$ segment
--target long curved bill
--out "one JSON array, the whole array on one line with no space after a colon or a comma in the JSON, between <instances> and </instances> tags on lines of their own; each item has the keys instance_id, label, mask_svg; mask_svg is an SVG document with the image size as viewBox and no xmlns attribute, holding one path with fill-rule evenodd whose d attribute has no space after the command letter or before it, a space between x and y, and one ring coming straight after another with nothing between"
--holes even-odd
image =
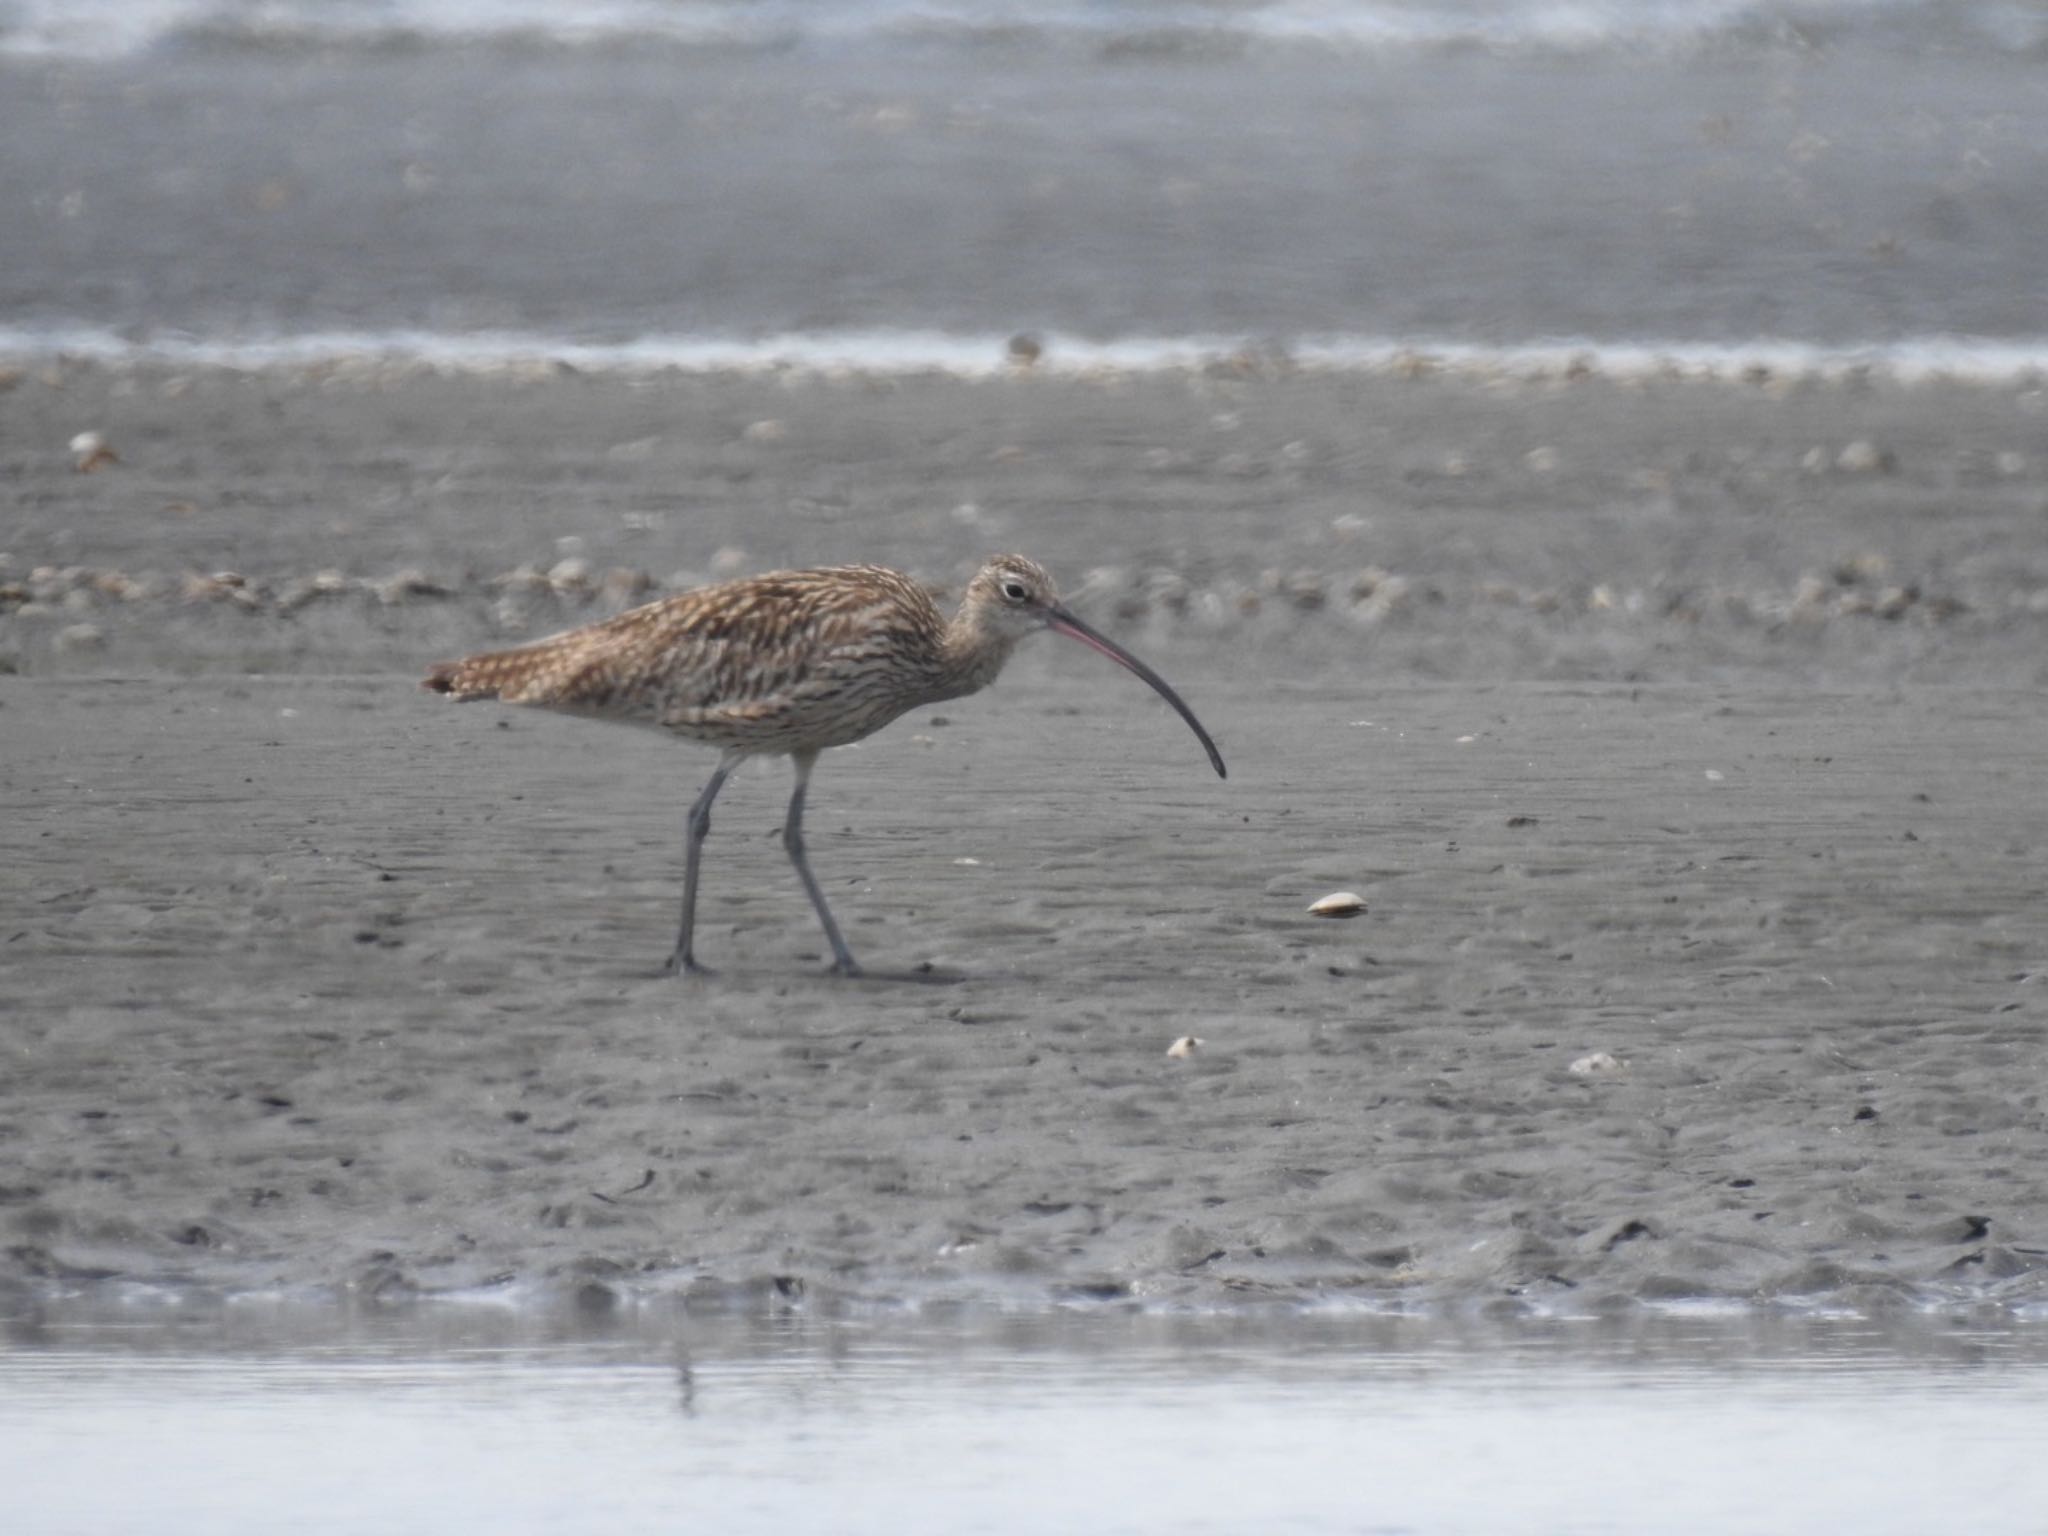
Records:
<instances>
[{"instance_id":1,"label":"long curved bill","mask_svg":"<svg viewBox=\"0 0 2048 1536\"><path fill-rule=\"evenodd\" d=\"M1061 605L1047 605L1047 625L1056 632L1072 637L1114 661L1143 680L1162 696L1190 727L1199 739L1219 777L1228 777L1225 764L1212 738L1180 696L1154 671L1127 651L1093 629Z\"/></svg>"}]
</instances>

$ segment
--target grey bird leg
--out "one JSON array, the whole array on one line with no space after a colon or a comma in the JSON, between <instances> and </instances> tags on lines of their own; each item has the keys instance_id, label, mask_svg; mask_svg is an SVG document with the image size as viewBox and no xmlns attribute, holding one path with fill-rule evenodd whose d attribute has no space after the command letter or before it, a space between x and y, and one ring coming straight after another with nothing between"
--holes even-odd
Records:
<instances>
[{"instance_id":1,"label":"grey bird leg","mask_svg":"<svg viewBox=\"0 0 2048 1536\"><path fill-rule=\"evenodd\" d=\"M666 974L709 974L696 960L693 951L694 917L702 847L710 828L710 813L713 802L739 760L740 754L728 753L723 757L689 812L685 879L679 932L675 947L664 967Z\"/></svg>"},{"instance_id":2,"label":"grey bird leg","mask_svg":"<svg viewBox=\"0 0 2048 1536\"><path fill-rule=\"evenodd\" d=\"M835 955L834 970L845 975L859 975L860 971L849 950L828 907L824 896L807 863L802 835L801 822L810 775L818 756L817 750L792 752L795 782L783 834L784 846L817 913Z\"/></svg>"}]
</instances>

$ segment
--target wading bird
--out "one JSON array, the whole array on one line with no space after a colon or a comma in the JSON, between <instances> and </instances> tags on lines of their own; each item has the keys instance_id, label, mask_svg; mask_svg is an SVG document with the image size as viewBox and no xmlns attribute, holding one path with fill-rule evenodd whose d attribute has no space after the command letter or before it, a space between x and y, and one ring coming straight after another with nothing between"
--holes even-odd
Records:
<instances>
[{"instance_id":1,"label":"wading bird","mask_svg":"<svg viewBox=\"0 0 2048 1536\"><path fill-rule=\"evenodd\" d=\"M795 784L783 830L783 844L831 944L836 972L859 973L805 856L801 821L811 772L821 751L862 739L913 708L971 694L993 682L1018 642L1041 628L1071 636L1127 668L1154 688L1192 728L1220 777L1227 771L1213 739L1160 675L1067 610L1043 567L1019 555L989 559L973 577L955 617L946 621L921 583L891 569L863 565L771 573L681 593L526 646L435 665L422 686L458 701L492 699L655 728L721 748L722 758L690 810L680 929L666 968L670 973L700 973L692 942L700 861L714 799L741 758L786 753L794 763Z\"/></svg>"}]
</instances>

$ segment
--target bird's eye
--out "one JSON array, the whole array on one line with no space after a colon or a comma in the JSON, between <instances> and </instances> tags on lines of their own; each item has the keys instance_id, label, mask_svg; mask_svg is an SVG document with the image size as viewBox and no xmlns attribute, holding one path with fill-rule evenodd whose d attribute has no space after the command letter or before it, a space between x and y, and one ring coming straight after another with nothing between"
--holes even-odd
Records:
<instances>
[{"instance_id":1,"label":"bird's eye","mask_svg":"<svg viewBox=\"0 0 2048 1536\"><path fill-rule=\"evenodd\" d=\"M1012 580L1004 582L1001 588L1001 593L1005 600L1015 603L1021 603L1028 599L1029 593L1025 585L1020 582Z\"/></svg>"}]
</instances>

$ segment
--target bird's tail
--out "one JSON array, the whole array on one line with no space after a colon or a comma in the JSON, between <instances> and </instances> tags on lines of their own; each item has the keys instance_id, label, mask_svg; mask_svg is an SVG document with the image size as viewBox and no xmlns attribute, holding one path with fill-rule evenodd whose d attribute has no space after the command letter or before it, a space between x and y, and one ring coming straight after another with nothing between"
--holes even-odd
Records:
<instances>
[{"instance_id":1,"label":"bird's tail","mask_svg":"<svg viewBox=\"0 0 2048 1536\"><path fill-rule=\"evenodd\" d=\"M460 702L488 699L574 710L606 704L616 684L610 667L605 664L604 625L572 631L512 649L480 653L459 660L434 664L420 686Z\"/></svg>"},{"instance_id":2,"label":"bird's tail","mask_svg":"<svg viewBox=\"0 0 2048 1536\"><path fill-rule=\"evenodd\" d=\"M435 663L421 683L422 689L452 696L459 700L493 696L495 689L477 690L464 684L463 675L469 661Z\"/></svg>"},{"instance_id":3,"label":"bird's tail","mask_svg":"<svg viewBox=\"0 0 2048 1536\"><path fill-rule=\"evenodd\" d=\"M559 647L547 641L511 650L481 653L458 660L434 664L420 686L460 702L502 698L510 702L541 702L536 684L545 684L559 668Z\"/></svg>"}]
</instances>

